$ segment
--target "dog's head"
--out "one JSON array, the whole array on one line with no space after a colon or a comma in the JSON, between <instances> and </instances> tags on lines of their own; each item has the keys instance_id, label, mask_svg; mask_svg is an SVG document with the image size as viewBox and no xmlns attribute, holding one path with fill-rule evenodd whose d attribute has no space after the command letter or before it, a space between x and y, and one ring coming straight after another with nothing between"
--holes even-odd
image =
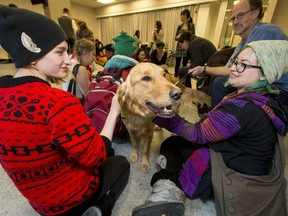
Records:
<instances>
[{"instance_id":1,"label":"dog's head","mask_svg":"<svg viewBox=\"0 0 288 216\"><path fill-rule=\"evenodd\" d=\"M167 80L164 76L165 72L162 68L152 63L140 63L133 67L128 76L125 82L120 85L117 92L119 96L119 102L123 111L127 110L131 113L145 117L150 116L155 116L155 114L161 116L168 117L174 114L174 112L172 109L173 105L180 99L182 92L179 88L172 83Z\"/></svg>"}]
</instances>

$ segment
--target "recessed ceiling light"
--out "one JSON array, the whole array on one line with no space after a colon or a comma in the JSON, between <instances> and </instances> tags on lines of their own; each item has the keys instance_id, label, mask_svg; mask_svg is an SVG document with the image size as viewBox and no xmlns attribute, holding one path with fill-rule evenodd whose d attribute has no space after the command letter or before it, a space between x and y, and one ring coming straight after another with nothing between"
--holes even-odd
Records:
<instances>
[{"instance_id":1,"label":"recessed ceiling light","mask_svg":"<svg viewBox=\"0 0 288 216\"><path fill-rule=\"evenodd\" d=\"M114 0L97 0L97 2L105 4L111 3L116 1Z\"/></svg>"}]
</instances>

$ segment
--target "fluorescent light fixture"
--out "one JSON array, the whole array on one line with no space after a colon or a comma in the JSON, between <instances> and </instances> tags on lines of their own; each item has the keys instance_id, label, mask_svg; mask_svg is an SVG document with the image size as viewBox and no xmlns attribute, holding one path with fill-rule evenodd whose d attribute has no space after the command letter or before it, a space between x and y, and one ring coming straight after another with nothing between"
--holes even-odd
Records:
<instances>
[{"instance_id":1,"label":"fluorescent light fixture","mask_svg":"<svg viewBox=\"0 0 288 216\"><path fill-rule=\"evenodd\" d=\"M97 2L105 4L111 3L116 1L114 0L97 0Z\"/></svg>"}]
</instances>

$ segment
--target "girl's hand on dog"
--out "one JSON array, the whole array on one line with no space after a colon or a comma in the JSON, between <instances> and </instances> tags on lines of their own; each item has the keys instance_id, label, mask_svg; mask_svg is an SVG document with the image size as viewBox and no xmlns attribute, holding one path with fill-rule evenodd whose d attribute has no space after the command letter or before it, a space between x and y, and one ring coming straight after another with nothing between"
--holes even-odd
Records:
<instances>
[{"instance_id":1,"label":"girl's hand on dog","mask_svg":"<svg viewBox=\"0 0 288 216\"><path fill-rule=\"evenodd\" d=\"M114 112L115 114L119 115L121 111L121 107L118 100L118 94L115 94L115 95L112 100L110 111L110 112Z\"/></svg>"}]
</instances>

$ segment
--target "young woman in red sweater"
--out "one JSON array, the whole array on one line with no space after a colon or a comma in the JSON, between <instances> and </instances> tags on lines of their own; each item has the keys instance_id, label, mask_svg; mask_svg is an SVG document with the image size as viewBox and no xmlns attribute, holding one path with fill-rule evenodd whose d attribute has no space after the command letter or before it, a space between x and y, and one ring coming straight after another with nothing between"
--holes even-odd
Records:
<instances>
[{"instance_id":1,"label":"young woman in red sweater","mask_svg":"<svg viewBox=\"0 0 288 216\"><path fill-rule=\"evenodd\" d=\"M51 87L49 82L60 83L67 75L71 61L67 53L67 43L65 34L55 22L41 15L28 10L2 7L0 11L0 44L13 58L17 70L15 76L5 76L0 78L0 163L23 196L27 198L33 208L41 215L110 215L115 202L127 184L130 171L130 165L126 158L121 156L114 156L114 152L111 146L111 141L116 119L120 112L120 107L116 96L113 100L112 106L105 125L100 134L93 128L89 119L86 115L78 98L65 91Z\"/></svg>"}]
</instances>

